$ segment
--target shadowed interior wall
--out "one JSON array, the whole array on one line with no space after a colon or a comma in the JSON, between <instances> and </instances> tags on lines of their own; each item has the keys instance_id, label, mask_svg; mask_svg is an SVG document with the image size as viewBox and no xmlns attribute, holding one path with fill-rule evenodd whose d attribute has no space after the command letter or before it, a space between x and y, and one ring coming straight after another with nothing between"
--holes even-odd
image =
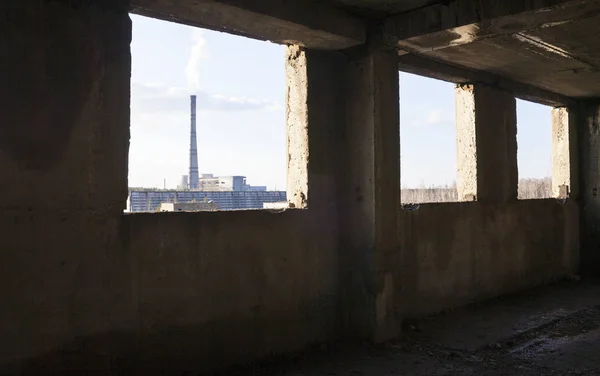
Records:
<instances>
[{"instance_id":1,"label":"shadowed interior wall","mask_svg":"<svg viewBox=\"0 0 600 376\"><path fill-rule=\"evenodd\" d=\"M526 200L504 204L460 203L433 204L421 205L418 211L400 211L399 236L402 250L394 264L402 271L400 283L405 287L397 297L401 302L405 316L416 316L431 313L539 285L577 272L579 265L579 211L576 203L572 201L562 204L553 199L545 200Z\"/></svg>"},{"instance_id":2,"label":"shadowed interior wall","mask_svg":"<svg viewBox=\"0 0 600 376\"><path fill-rule=\"evenodd\" d=\"M131 23L126 7L116 1L105 2L103 7L87 6L70 7L54 1L9 1L0 3L0 12L4 15L0 37L0 54L2 58L0 73L0 169L0 321L0 369L7 362L27 362L30 358L56 352L72 340L131 326L130 297L129 260L120 238L122 212L127 195L127 159L129 139L129 100ZM110 357L98 353L94 367L109 368ZM58 355L45 359L50 370Z\"/></svg>"},{"instance_id":3,"label":"shadowed interior wall","mask_svg":"<svg viewBox=\"0 0 600 376\"><path fill-rule=\"evenodd\" d=\"M131 215L124 218L128 236L128 245L131 255L133 294L139 325L141 364L182 370L225 365L275 353L299 349L307 344L332 340L336 330L335 323L337 291L336 254L337 242L331 227L322 225L328 220L307 211L296 210L277 214L261 211L142 215Z\"/></svg>"}]
</instances>

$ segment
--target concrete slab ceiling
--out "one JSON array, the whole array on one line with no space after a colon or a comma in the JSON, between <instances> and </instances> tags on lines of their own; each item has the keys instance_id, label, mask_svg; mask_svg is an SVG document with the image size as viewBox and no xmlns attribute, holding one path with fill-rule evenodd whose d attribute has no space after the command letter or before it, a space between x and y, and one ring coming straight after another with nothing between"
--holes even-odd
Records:
<instances>
[{"instance_id":1,"label":"concrete slab ceiling","mask_svg":"<svg viewBox=\"0 0 600 376\"><path fill-rule=\"evenodd\" d=\"M596 36L600 29L600 0L553 0L525 1L507 0L500 5L492 0L483 0L478 4L469 0L457 0L449 6L433 6L413 12L408 12L387 21L396 23L388 27L389 32L397 36L401 68L419 74L419 66L414 65L416 60L421 66L424 61L452 65L454 77L441 77L455 82L457 69L466 69L460 75L467 79L480 77L482 72L498 79L529 86L527 90L540 98L526 98L549 104L559 104L569 99L559 97L587 98L600 96L600 44ZM558 98L558 103L550 103Z\"/></svg>"},{"instance_id":2,"label":"concrete slab ceiling","mask_svg":"<svg viewBox=\"0 0 600 376\"><path fill-rule=\"evenodd\" d=\"M130 11L135 14L228 33L284 44L298 44L309 48L338 50L360 45L366 41L365 25L362 19L344 11L323 3L312 0L294 1L269 0L130 0Z\"/></svg>"},{"instance_id":3,"label":"concrete slab ceiling","mask_svg":"<svg viewBox=\"0 0 600 376\"><path fill-rule=\"evenodd\" d=\"M348 8L350 11L364 15L385 15L396 14L402 12L419 8L441 2L440 0L332 0L333 5L342 6Z\"/></svg>"}]
</instances>

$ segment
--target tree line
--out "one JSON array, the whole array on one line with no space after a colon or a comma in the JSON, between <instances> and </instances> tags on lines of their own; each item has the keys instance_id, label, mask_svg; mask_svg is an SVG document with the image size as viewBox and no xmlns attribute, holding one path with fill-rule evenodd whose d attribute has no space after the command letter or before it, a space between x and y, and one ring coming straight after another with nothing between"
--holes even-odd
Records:
<instances>
[{"instance_id":1,"label":"tree line","mask_svg":"<svg viewBox=\"0 0 600 376\"><path fill-rule=\"evenodd\" d=\"M456 185L452 185L424 187L418 188L403 188L401 191L401 201L403 204L414 203L428 203L451 202L458 202L458 195ZM552 197L552 181L550 177L544 178L532 178L520 179L518 185L518 195L519 199L543 199Z\"/></svg>"}]
</instances>

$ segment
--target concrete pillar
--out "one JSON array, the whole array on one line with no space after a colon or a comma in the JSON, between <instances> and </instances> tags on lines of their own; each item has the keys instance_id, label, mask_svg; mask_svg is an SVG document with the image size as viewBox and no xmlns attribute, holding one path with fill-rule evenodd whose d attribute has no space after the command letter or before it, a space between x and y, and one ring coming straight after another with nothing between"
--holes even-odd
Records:
<instances>
[{"instance_id":1,"label":"concrete pillar","mask_svg":"<svg viewBox=\"0 0 600 376\"><path fill-rule=\"evenodd\" d=\"M109 367L109 333L119 329L129 315L130 294L129 259L121 245L120 220L127 196L127 159L129 139L129 108L131 24L126 1L111 0L103 2L0 1L0 12L3 16L0 41L0 172L0 299L2 306L0 317L0 373L5 374L4 364L15 365L8 373L36 373L42 369L50 374L59 374L71 367L83 367L79 371Z\"/></svg>"},{"instance_id":2,"label":"concrete pillar","mask_svg":"<svg viewBox=\"0 0 600 376\"><path fill-rule=\"evenodd\" d=\"M288 148L288 194L295 207L306 207L314 218L321 216L326 221L334 212L339 219L337 230L339 237L340 332L342 336L379 341L396 336L400 328L394 293L399 284L389 262L397 252L397 213L399 205L399 95L397 62L395 51L383 51L364 54L350 58L338 52L312 51L291 45L287 50L288 101L287 106ZM316 218L315 226L320 226Z\"/></svg>"},{"instance_id":3,"label":"concrete pillar","mask_svg":"<svg viewBox=\"0 0 600 376\"><path fill-rule=\"evenodd\" d=\"M577 124L575 111L570 111L567 107L552 108L552 145L553 149L552 156L552 187L553 197L560 198L568 198L577 199L578 195L578 160L577 155L578 151L577 140Z\"/></svg>"},{"instance_id":4,"label":"concrete pillar","mask_svg":"<svg viewBox=\"0 0 600 376\"><path fill-rule=\"evenodd\" d=\"M344 330L348 335L366 338L376 341L389 339L399 334L400 320L396 297L400 288L399 277L393 272L400 269L394 266L395 258L398 254L398 213L400 200L399 90L397 51L376 49L368 52L362 52L350 57L346 65L344 86L341 94L345 95L345 131L342 149L340 202L341 272L341 293Z\"/></svg>"},{"instance_id":5,"label":"concrete pillar","mask_svg":"<svg viewBox=\"0 0 600 376\"><path fill-rule=\"evenodd\" d=\"M581 220L580 225L581 233L581 248L580 261L582 274L600 276L600 102L587 102L581 104L577 109L575 122L577 122L579 150L579 194L581 206Z\"/></svg>"},{"instance_id":6,"label":"concrete pillar","mask_svg":"<svg viewBox=\"0 0 600 376\"><path fill-rule=\"evenodd\" d=\"M481 84L457 85L456 92L457 159L457 187L459 200L465 201L498 202L505 202L517 199L518 181L517 157L516 122L516 101L512 94Z\"/></svg>"},{"instance_id":7,"label":"concrete pillar","mask_svg":"<svg viewBox=\"0 0 600 376\"><path fill-rule=\"evenodd\" d=\"M297 46L288 46L286 50L286 117L287 141L286 146L288 155L287 162L287 199L291 206L297 208L305 208L308 203L308 168L309 156L308 129L309 125L308 112L308 68L306 58L306 51Z\"/></svg>"},{"instance_id":8,"label":"concrete pillar","mask_svg":"<svg viewBox=\"0 0 600 376\"><path fill-rule=\"evenodd\" d=\"M336 180L340 155L338 151L343 123L344 98L340 93L342 74L339 68L344 64L344 57L341 53L309 50L296 46L288 46L286 50L286 86L287 150L287 191L288 201L296 208L312 207L312 213L316 210L335 211L337 192Z\"/></svg>"}]
</instances>

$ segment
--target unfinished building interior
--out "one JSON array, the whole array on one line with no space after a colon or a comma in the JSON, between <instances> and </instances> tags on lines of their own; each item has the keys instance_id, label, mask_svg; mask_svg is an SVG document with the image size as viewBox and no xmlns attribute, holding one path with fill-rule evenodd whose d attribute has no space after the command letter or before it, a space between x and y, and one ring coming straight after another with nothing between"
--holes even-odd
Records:
<instances>
[{"instance_id":1,"label":"unfinished building interior","mask_svg":"<svg viewBox=\"0 0 600 376\"><path fill-rule=\"evenodd\" d=\"M600 273L600 47L596 34L600 29L600 1L584 0L247 0L7 0L1 2L0 141L1 201L0 224L0 367L3 374L171 374L208 372L334 342L390 343L414 329L410 320L581 276L570 295L584 292L591 307L600 304L599 290L583 281ZM131 13L286 44L288 196L292 209L277 212L264 210L222 212L125 214L130 117ZM403 210L400 204L399 70L456 83L457 152L459 203L423 204L416 210ZM517 164L515 97L553 106L553 199L517 201ZM584 304L571 298L562 311Z\"/></svg>"}]
</instances>

